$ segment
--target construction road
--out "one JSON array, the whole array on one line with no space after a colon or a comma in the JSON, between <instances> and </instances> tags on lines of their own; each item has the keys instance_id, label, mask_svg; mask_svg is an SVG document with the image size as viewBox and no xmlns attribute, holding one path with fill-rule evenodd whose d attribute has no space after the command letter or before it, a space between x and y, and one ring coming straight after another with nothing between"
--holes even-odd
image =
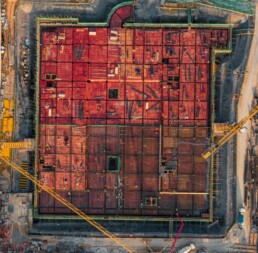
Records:
<instances>
[{"instance_id":1,"label":"construction road","mask_svg":"<svg viewBox=\"0 0 258 253\"><path fill-rule=\"evenodd\" d=\"M258 59L257 54L258 56L258 19L256 18L255 23L253 39L246 68L245 76L240 94L240 97L238 105L238 110L237 121L239 121L248 115L252 107L252 103L254 95L254 90L256 89L258 76L257 73ZM248 149L251 135L251 120L246 125L248 132L242 134L238 134L237 139L237 170L236 174L237 176L236 181L237 203L236 207L238 208L244 205L244 179L245 163L246 153ZM245 235L242 239L248 241L248 236L250 229L250 224L246 223L245 230ZM257 18L258 12L258 5L256 2L255 15ZM246 214L245 220L248 221L249 211Z\"/></svg>"}]
</instances>

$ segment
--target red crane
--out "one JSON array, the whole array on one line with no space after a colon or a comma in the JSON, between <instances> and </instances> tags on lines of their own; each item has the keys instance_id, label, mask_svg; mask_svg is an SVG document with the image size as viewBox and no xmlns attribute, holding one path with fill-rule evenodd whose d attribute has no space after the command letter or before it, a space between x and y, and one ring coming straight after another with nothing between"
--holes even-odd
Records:
<instances>
[{"instance_id":1,"label":"red crane","mask_svg":"<svg viewBox=\"0 0 258 253\"><path fill-rule=\"evenodd\" d=\"M180 217L177 211L176 215L178 219L180 222L180 227L174 240L170 250L170 253L173 253L174 251L175 246L178 239L184 226L184 223Z\"/></svg>"}]
</instances>

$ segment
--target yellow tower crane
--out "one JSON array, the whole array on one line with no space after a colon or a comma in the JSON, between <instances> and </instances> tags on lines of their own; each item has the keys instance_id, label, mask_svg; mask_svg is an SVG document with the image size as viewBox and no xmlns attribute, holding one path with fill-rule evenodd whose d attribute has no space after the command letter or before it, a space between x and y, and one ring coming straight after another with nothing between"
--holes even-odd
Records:
<instances>
[{"instance_id":1,"label":"yellow tower crane","mask_svg":"<svg viewBox=\"0 0 258 253\"><path fill-rule=\"evenodd\" d=\"M113 234L106 229L95 221L89 216L68 201L63 197L57 193L52 189L48 187L42 182L33 176L25 170L15 163L4 157L0 156L0 160L7 164L20 173L30 180L35 184L42 190L46 191L48 193L76 214L100 231L105 235L111 239L126 250L126 251L130 253L134 253L136 251L133 251L130 247L125 244L118 238Z\"/></svg>"},{"instance_id":2,"label":"yellow tower crane","mask_svg":"<svg viewBox=\"0 0 258 253\"><path fill-rule=\"evenodd\" d=\"M258 106L257 106L251 110L248 116L243 119L238 123L234 125L232 125L232 127L228 133L226 135L216 142L202 154L202 156L204 159L208 159L212 154L216 153L221 146L222 146L235 135L241 130L248 120L250 120L258 111Z\"/></svg>"}]
</instances>

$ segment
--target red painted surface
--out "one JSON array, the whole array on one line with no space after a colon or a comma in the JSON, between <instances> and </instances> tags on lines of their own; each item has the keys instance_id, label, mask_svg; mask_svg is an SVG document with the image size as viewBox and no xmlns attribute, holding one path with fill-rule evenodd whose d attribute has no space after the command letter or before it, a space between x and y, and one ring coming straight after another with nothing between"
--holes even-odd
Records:
<instances>
[{"instance_id":1,"label":"red painted surface","mask_svg":"<svg viewBox=\"0 0 258 253\"><path fill-rule=\"evenodd\" d=\"M228 30L216 29L136 28L138 29L121 28L122 20L131 16L132 8L128 7L118 10L111 18L110 28L93 28L81 27L41 29L41 68L39 122L39 156L44 162L39 163L39 178L48 186L55 189L77 206L89 214L132 215L157 215L161 216L174 215L177 207L186 215L208 207L207 197L187 195L183 198L171 195L159 195L158 191L205 191L208 183L206 178L207 170L206 164L201 155L208 145L209 110L210 88L209 84L211 47L223 49L227 47L229 36ZM42 192L39 194L38 213L71 213L51 197ZM162 157L172 159L177 169L173 174L159 174L159 151ZM121 171L117 173L107 172L107 155L118 155L121 160ZM157 197L159 206L143 206L145 197ZM117 89L117 97L110 96L110 92ZM160 137L162 138L160 151Z\"/></svg>"}]
</instances>

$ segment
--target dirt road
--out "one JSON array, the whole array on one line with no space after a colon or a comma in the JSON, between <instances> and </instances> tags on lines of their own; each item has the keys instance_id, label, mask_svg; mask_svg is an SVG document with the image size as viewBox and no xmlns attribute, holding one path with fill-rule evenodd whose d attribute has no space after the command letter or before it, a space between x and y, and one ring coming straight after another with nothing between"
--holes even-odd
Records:
<instances>
[{"instance_id":1,"label":"dirt road","mask_svg":"<svg viewBox=\"0 0 258 253\"><path fill-rule=\"evenodd\" d=\"M247 64L245 76L242 87L238 107L238 121L239 121L248 115L250 110L252 107L252 101L254 96L253 92L257 85L258 77L257 73L258 59L258 20L256 17L255 22L255 26L252 44ZM236 180L237 192L237 208L244 206L244 180L245 160L247 149L249 145L249 141L251 133L251 120L246 125L248 129L248 132L243 134L238 134L237 141L237 176ZM247 236L250 229L250 225L246 222L245 233ZM258 17L258 3L256 3L255 16Z\"/></svg>"}]
</instances>

